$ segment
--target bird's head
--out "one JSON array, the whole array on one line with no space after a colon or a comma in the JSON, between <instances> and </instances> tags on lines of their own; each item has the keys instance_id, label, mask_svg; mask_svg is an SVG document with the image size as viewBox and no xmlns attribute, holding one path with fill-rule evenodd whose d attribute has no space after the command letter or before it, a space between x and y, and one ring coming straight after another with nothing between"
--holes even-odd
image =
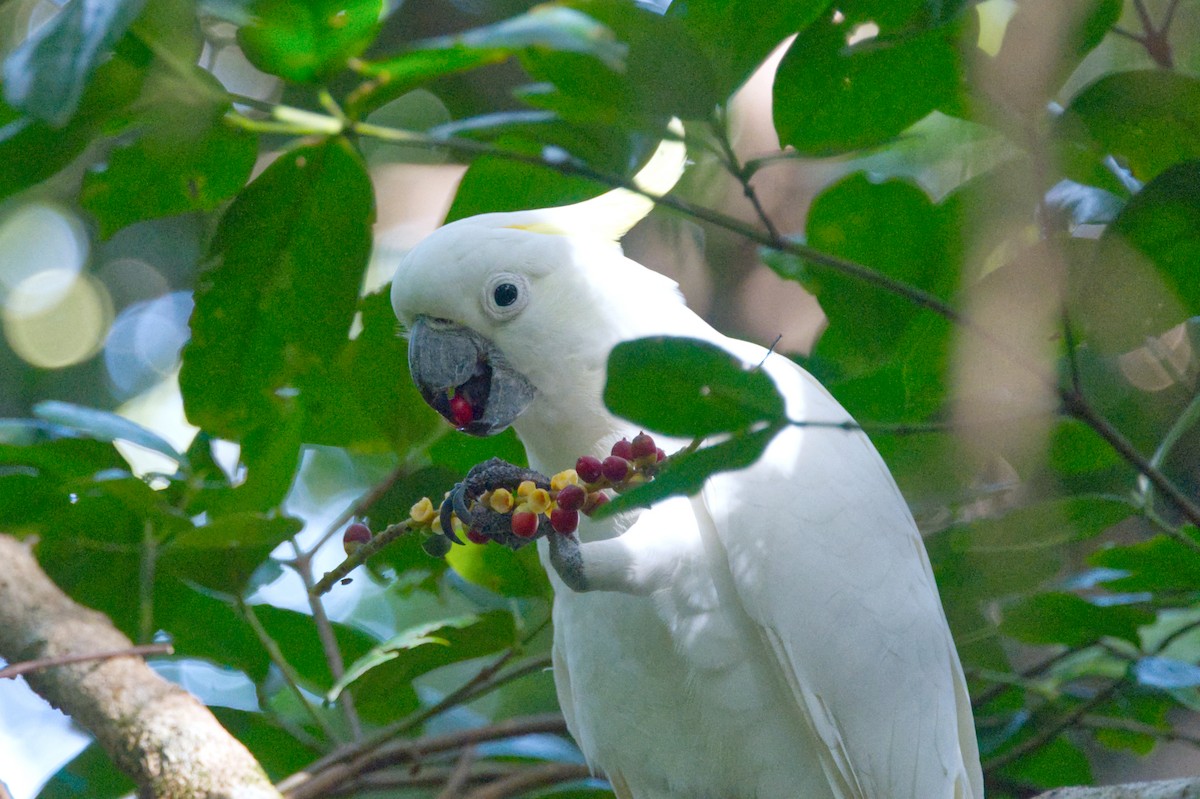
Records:
<instances>
[{"instance_id":1,"label":"bird's head","mask_svg":"<svg viewBox=\"0 0 1200 799\"><path fill-rule=\"evenodd\" d=\"M582 419L606 417L601 399L607 355L617 341L658 332L671 306L682 307L674 283L625 258L617 242L621 235L648 211L650 202L630 192L611 192L593 200L559 208L479 215L447 224L422 241L400 261L391 289L392 307L408 332L410 373L425 400L460 431L489 436L515 424L527 446L535 428L565 434ZM682 144L667 154L675 160L674 177L682 167ZM604 430L574 431L580 435L604 436ZM662 168L661 152L649 164Z\"/></svg>"}]
</instances>

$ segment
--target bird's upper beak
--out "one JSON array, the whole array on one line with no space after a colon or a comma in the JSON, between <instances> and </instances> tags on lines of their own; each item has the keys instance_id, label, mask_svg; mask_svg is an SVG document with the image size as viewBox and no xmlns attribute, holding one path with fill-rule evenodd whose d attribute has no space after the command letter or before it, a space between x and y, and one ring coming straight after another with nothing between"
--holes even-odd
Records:
<instances>
[{"instance_id":1,"label":"bird's upper beak","mask_svg":"<svg viewBox=\"0 0 1200 799\"><path fill-rule=\"evenodd\" d=\"M507 428L533 401L536 391L528 379L509 364L503 354L491 341L472 330L446 321L418 317L410 329L409 342L409 365L413 380L426 402L459 430L477 436L493 435ZM451 405L454 398L458 398L456 407ZM469 408L469 413L464 415L464 407Z\"/></svg>"}]
</instances>

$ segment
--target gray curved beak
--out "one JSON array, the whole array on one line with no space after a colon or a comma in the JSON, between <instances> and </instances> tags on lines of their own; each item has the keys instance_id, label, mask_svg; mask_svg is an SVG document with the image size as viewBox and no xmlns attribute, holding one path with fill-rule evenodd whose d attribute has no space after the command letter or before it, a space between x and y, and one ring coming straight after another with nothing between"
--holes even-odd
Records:
<instances>
[{"instance_id":1,"label":"gray curved beak","mask_svg":"<svg viewBox=\"0 0 1200 799\"><path fill-rule=\"evenodd\" d=\"M409 365L413 380L426 402L459 430L477 436L487 436L501 432L523 413L536 396L536 389L521 373L515 370L491 341L472 330L446 321L417 317L409 333ZM463 407L468 407L470 419L466 422ZM458 407L452 409L451 398L456 396Z\"/></svg>"}]
</instances>

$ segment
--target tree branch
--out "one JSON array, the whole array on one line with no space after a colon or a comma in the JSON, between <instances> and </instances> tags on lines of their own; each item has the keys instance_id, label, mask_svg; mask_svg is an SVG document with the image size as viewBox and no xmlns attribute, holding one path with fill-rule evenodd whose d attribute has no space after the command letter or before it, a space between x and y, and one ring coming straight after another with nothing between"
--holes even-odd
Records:
<instances>
[{"instance_id":1,"label":"tree branch","mask_svg":"<svg viewBox=\"0 0 1200 799\"><path fill-rule=\"evenodd\" d=\"M1039 795L1034 799L1200 799L1200 779L1180 779L1164 781L1136 783L1121 785L1093 787L1070 787L1056 789Z\"/></svg>"},{"instance_id":2,"label":"tree branch","mask_svg":"<svg viewBox=\"0 0 1200 799\"><path fill-rule=\"evenodd\" d=\"M279 795L253 756L215 720L210 711L187 692L157 675L138 657L115 657L97 662L93 660L58 665L30 673L25 678L34 690L89 731L118 767L138 784L140 796L158 799L279 799ZM9 661L70 658L76 655L131 648L132 644L104 615L75 603L48 579L26 545L8 535L0 535L0 655Z\"/></svg>"}]
</instances>

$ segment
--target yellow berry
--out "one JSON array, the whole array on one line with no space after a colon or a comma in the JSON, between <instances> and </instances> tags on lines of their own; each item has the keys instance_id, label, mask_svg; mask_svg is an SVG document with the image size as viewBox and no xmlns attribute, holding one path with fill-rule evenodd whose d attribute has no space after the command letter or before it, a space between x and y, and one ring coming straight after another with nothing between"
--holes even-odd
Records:
<instances>
[{"instance_id":1,"label":"yellow berry","mask_svg":"<svg viewBox=\"0 0 1200 799\"><path fill-rule=\"evenodd\" d=\"M579 476L575 469L568 469L555 474L551 479L551 489L554 491L560 491L567 485L577 485L579 482Z\"/></svg>"},{"instance_id":2,"label":"yellow berry","mask_svg":"<svg viewBox=\"0 0 1200 799\"><path fill-rule=\"evenodd\" d=\"M517 490L517 495L523 498L528 497L536 488L536 484L532 481L527 480L520 483Z\"/></svg>"},{"instance_id":3,"label":"yellow berry","mask_svg":"<svg viewBox=\"0 0 1200 799\"><path fill-rule=\"evenodd\" d=\"M523 504L531 512L535 514L540 514L547 513L551 506L551 498L549 494L545 489L535 488L528 496Z\"/></svg>"},{"instance_id":4,"label":"yellow berry","mask_svg":"<svg viewBox=\"0 0 1200 799\"><path fill-rule=\"evenodd\" d=\"M493 511L500 513L507 513L512 510L514 504L514 500L511 492L504 488L498 488L491 492L490 496L487 501Z\"/></svg>"},{"instance_id":5,"label":"yellow berry","mask_svg":"<svg viewBox=\"0 0 1200 799\"><path fill-rule=\"evenodd\" d=\"M410 508L410 516L415 523L422 526L430 524L436 517L436 512L429 497L424 497Z\"/></svg>"}]
</instances>

